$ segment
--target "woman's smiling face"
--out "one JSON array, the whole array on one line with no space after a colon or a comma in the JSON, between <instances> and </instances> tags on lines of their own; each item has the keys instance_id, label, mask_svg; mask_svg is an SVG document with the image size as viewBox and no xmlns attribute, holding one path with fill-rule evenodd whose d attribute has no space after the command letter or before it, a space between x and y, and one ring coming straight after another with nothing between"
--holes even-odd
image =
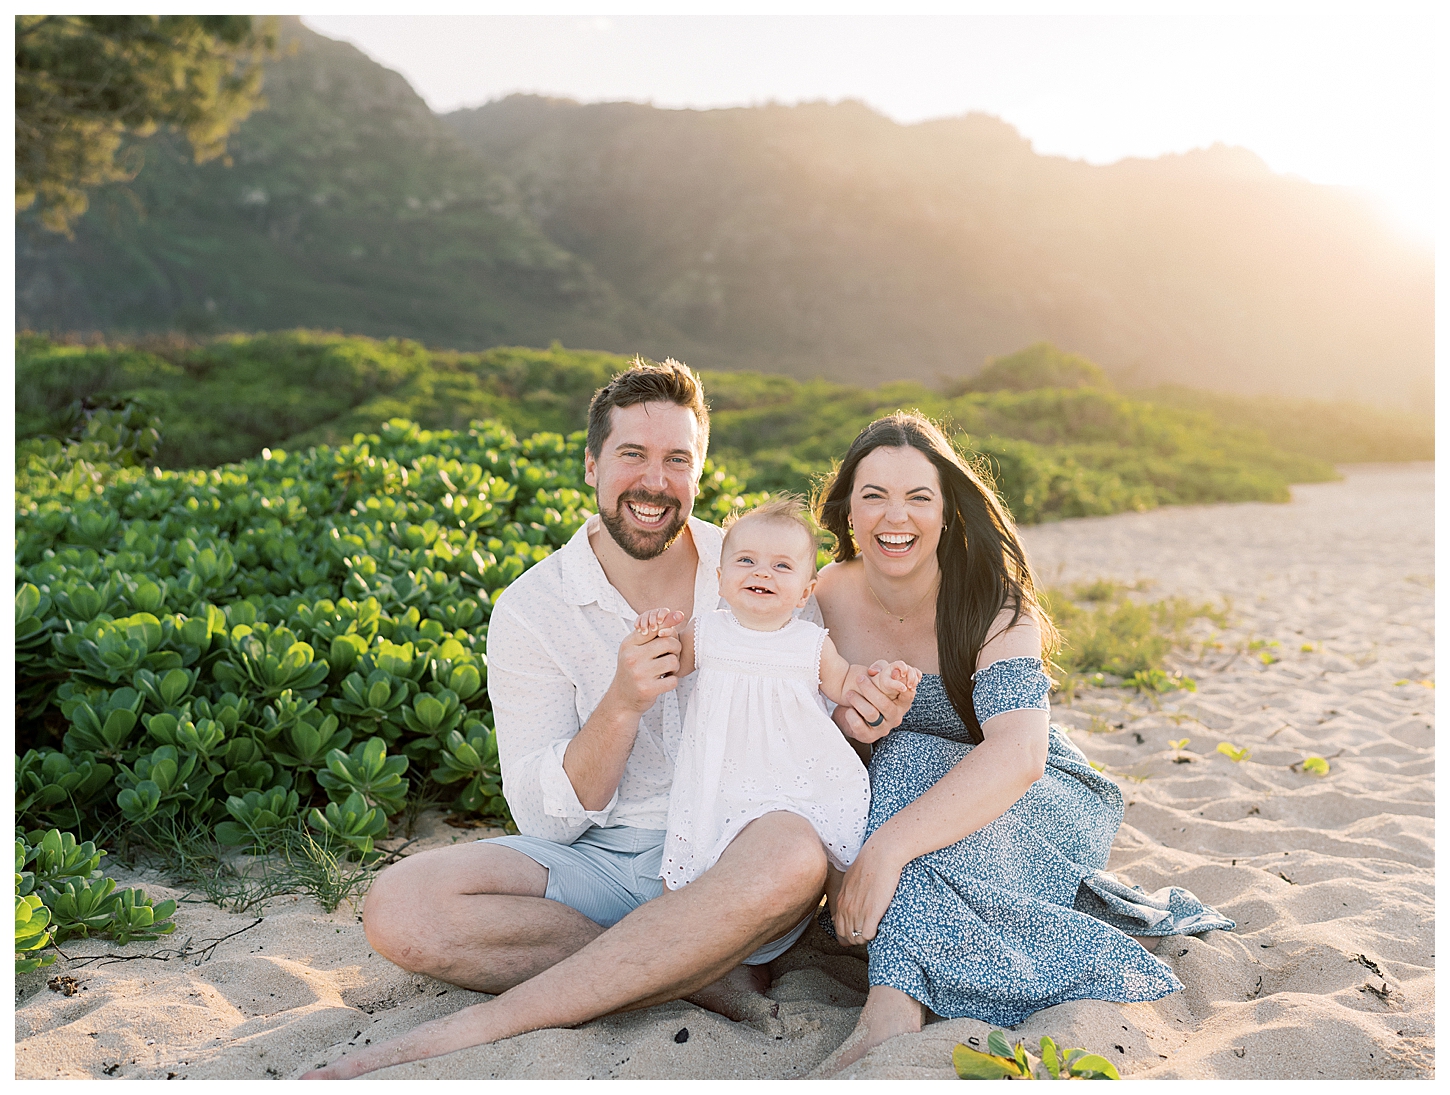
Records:
<instances>
[{"instance_id":1,"label":"woman's smiling face","mask_svg":"<svg viewBox=\"0 0 1450 1095\"><path fill-rule=\"evenodd\" d=\"M934 567L944 512L939 474L930 459L915 448L880 446L866 455L856 467L851 497L851 521L858 549L868 563L891 577L905 577L927 562Z\"/></svg>"}]
</instances>

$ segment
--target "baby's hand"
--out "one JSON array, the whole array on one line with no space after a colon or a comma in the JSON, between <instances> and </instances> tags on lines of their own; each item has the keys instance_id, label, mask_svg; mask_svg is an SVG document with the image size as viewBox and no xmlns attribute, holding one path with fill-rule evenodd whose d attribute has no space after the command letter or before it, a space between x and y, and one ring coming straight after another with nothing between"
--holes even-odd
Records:
<instances>
[{"instance_id":1,"label":"baby's hand","mask_svg":"<svg viewBox=\"0 0 1450 1095\"><path fill-rule=\"evenodd\" d=\"M899 660L891 663L891 679L902 682L906 690L915 690L919 684L923 674L919 669Z\"/></svg>"},{"instance_id":2,"label":"baby's hand","mask_svg":"<svg viewBox=\"0 0 1450 1095\"><path fill-rule=\"evenodd\" d=\"M921 676L920 671L902 661L888 662L883 659L879 659L871 665L870 669L874 671L874 684L884 692L894 697L915 689L919 683Z\"/></svg>"},{"instance_id":3,"label":"baby's hand","mask_svg":"<svg viewBox=\"0 0 1450 1095\"><path fill-rule=\"evenodd\" d=\"M676 626L683 620L683 613L665 608L660 608L640 614L637 619L635 627L637 632L643 635L653 636Z\"/></svg>"}]
</instances>

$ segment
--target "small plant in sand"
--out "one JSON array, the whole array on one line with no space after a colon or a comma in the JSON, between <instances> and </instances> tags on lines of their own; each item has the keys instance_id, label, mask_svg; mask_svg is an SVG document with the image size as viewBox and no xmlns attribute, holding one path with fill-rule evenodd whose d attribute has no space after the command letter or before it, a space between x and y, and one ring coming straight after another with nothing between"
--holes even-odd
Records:
<instances>
[{"instance_id":1,"label":"small plant in sand","mask_svg":"<svg viewBox=\"0 0 1450 1095\"><path fill-rule=\"evenodd\" d=\"M1102 580L1065 591L1045 589L1040 598L1062 636L1062 646L1052 661L1059 694L1070 704L1080 683L1102 687L1116 682L1150 697L1177 690L1197 690L1192 679L1164 668L1164 659L1173 648L1185 644L1188 625L1199 619L1209 619L1223 626L1227 622L1226 611L1178 597L1144 604L1129 598L1130 589L1118 583Z\"/></svg>"},{"instance_id":2,"label":"small plant in sand","mask_svg":"<svg viewBox=\"0 0 1450 1095\"><path fill-rule=\"evenodd\" d=\"M1124 682L1124 686L1133 688L1145 694L1159 694L1176 690L1196 692L1196 681L1177 672L1171 674L1160 668L1152 668L1135 672L1132 677Z\"/></svg>"},{"instance_id":3,"label":"small plant in sand","mask_svg":"<svg viewBox=\"0 0 1450 1095\"><path fill-rule=\"evenodd\" d=\"M1258 654L1258 659L1263 665L1275 664L1279 659L1272 651L1280 646L1279 642L1274 640L1255 640L1248 641L1247 652Z\"/></svg>"},{"instance_id":4,"label":"small plant in sand","mask_svg":"<svg viewBox=\"0 0 1450 1095\"><path fill-rule=\"evenodd\" d=\"M1217 751L1236 763L1241 762L1251 756L1250 751L1246 748L1236 746L1229 742L1220 742L1217 747Z\"/></svg>"},{"instance_id":5,"label":"small plant in sand","mask_svg":"<svg viewBox=\"0 0 1450 1095\"><path fill-rule=\"evenodd\" d=\"M1170 740L1168 744L1174 752L1173 762L1178 764L1191 762L1191 758L1187 756L1185 751L1191 740L1188 736L1181 739Z\"/></svg>"},{"instance_id":6,"label":"small plant in sand","mask_svg":"<svg viewBox=\"0 0 1450 1095\"><path fill-rule=\"evenodd\" d=\"M73 835L55 829L26 833L17 827L15 844L16 914L16 973L28 972L53 961L53 957L34 954L47 945L93 934L107 935L120 944L141 940L154 940L176 929L171 919L177 904L170 900L154 905L143 890L131 888L117 891L115 880L103 876L99 866L105 853L89 841L78 843Z\"/></svg>"},{"instance_id":7,"label":"small plant in sand","mask_svg":"<svg viewBox=\"0 0 1450 1095\"><path fill-rule=\"evenodd\" d=\"M1291 766L1291 768L1320 777L1327 776L1331 770L1328 760L1320 756L1311 755Z\"/></svg>"},{"instance_id":8,"label":"small plant in sand","mask_svg":"<svg viewBox=\"0 0 1450 1095\"><path fill-rule=\"evenodd\" d=\"M1040 1057L1035 1067L1020 1041L1010 1046L1001 1031L993 1030L988 1037L988 1052L984 1053L963 1044L958 1044L953 1051L953 1064L959 1078L992 1080L1007 1079L1068 1079L1117 1080L1121 1078L1115 1066L1104 1057L1079 1048L1060 1050L1050 1036L1043 1036L1039 1042Z\"/></svg>"}]
</instances>

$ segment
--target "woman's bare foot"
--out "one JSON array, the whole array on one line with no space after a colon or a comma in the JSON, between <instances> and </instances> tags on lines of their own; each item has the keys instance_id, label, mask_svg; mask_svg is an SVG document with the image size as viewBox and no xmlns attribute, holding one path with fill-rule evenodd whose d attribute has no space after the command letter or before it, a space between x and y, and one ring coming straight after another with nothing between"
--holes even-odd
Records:
<instances>
[{"instance_id":1,"label":"woman's bare foot","mask_svg":"<svg viewBox=\"0 0 1450 1095\"><path fill-rule=\"evenodd\" d=\"M778 1003L764 995L771 985L769 964L752 966L743 964L736 967L722 977L686 998L688 1002L737 1022L747 1022L762 1028L778 1015Z\"/></svg>"},{"instance_id":2,"label":"woman's bare foot","mask_svg":"<svg viewBox=\"0 0 1450 1095\"><path fill-rule=\"evenodd\" d=\"M877 1046L898 1035L920 1032L925 1018L925 1007L909 995L891 987L872 985L854 1031L844 1043L812 1072L807 1079L822 1079L834 1077L858 1061Z\"/></svg>"}]
</instances>

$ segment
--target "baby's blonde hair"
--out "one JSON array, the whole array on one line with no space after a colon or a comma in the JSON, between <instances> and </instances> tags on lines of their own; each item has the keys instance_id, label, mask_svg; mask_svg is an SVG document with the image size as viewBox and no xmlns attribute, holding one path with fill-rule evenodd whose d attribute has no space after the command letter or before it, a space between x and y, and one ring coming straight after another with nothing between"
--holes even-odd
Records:
<instances>
[{"instance_id":1,"label":"baby's blonde hair","mask_svg":"<svg viewBox=\"0 0 1450 1095\"><path fill-rule=\"evenodd\" d=\"M810 543L809 562L812 574L815 570L817 550L820 542L819 532L812 519L808 504L802 496L790 493L781 493L770 496L763 502L752 509L732 512L723 522L724 538L722 545L722 555L728 546L731 532L738 524L747 519L756 519L795 524L806 532Z\"/></svg>"}]
</instances>

